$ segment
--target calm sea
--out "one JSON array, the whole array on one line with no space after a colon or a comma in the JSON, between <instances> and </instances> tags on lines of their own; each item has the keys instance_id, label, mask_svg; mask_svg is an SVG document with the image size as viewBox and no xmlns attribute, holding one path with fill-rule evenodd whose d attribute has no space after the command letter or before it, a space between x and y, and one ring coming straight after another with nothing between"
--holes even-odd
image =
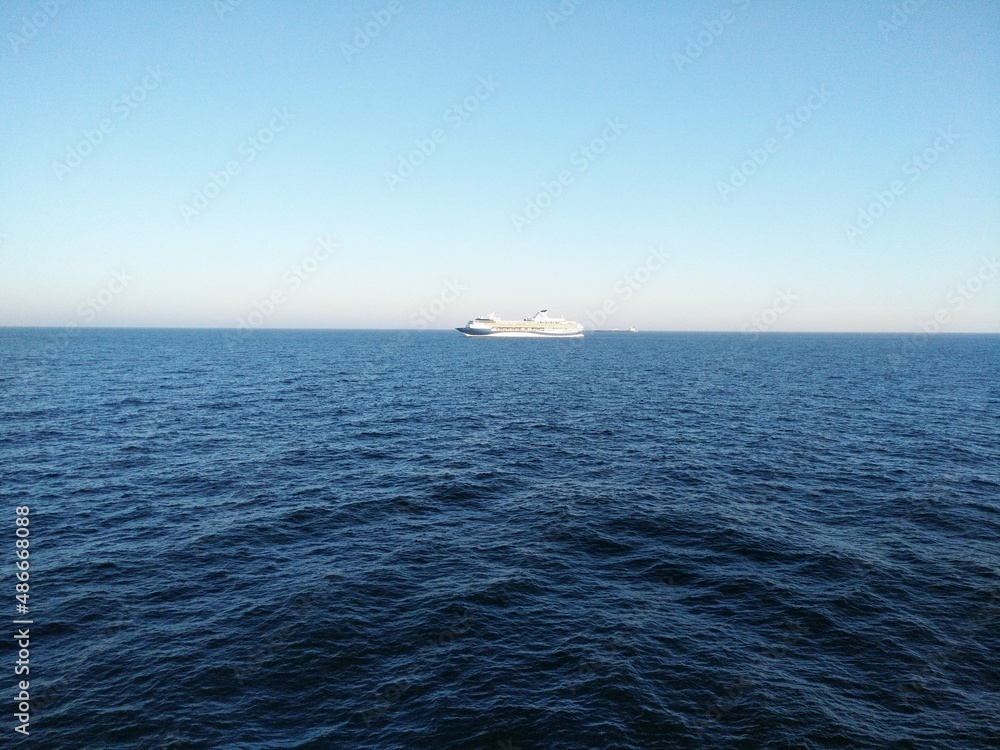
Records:
<instances>
[{"instance_id":1,"label":"calm sea","mask_svg":"<svg viewBox=\"0 0 1000 750\"><path fill-rule=\"evenodd\" d=\"M30 505L30 738L13 733L13 624L5 627L3 746L41 748L484 748L997 748L1000 733L1000 336L593 334L580 341L466 339L457 333L259 331L242 337L226 331L0 329L0 447L4 610L14 619L14 506Z\"/></svg>"}]
</instances>

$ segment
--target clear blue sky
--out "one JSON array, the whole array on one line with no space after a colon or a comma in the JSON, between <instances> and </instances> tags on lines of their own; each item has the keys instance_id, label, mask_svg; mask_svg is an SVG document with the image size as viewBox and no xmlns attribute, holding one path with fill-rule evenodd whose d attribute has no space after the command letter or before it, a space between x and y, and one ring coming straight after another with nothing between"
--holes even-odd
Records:
<instances>
[{"instance_id":1,"label":"clear blue sky","mask_svg":"<svg viewBox=\"0 0 1000 750\"><path fill-rule=\"evenodd\" d=\"M1000 331L1000 274L985 263L1000 253L1000 3L897 3L822 0L808 3L548 1L491 3L458 0L336 3L254 0L105 3L12 1L0 9L0 325L236 326L272 293L279 301L249 323L269 327L451 327L485 311L520 318L542 308L592 325L602 304L612 306L606 325L668 330L739 330L764 312L770 330L913 330L943 311L942 331ZM555 194L537 215L525 207L548 186ZM433 153L398 171L422 141ZM879 199L883 198L870 222L858 215ZM328 237L338 245L329 258L319 239Z\"/></svg>"}]
</instances>

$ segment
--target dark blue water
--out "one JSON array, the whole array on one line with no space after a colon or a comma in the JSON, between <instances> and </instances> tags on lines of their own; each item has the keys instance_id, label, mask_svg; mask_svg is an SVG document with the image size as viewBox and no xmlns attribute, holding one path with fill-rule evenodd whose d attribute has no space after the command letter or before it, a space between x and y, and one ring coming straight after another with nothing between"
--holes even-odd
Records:
<instances>
[{"instance_id":1,"label":"dark blue water","mask_svg":"<svg viewBox=\"0 0 1000 750\"><path fill-rule=\"evenodd\" d=\"M1 744L35 748L1000 748L1000 336L939 336L595 334L579 341L467 339L456 333L258 332L241 339L222 331L0 330L0 446L4 611L13 615L14 505L31 507L31 736L14 735L8 699ZM14 695L11 640L6 636L3 696Z\"/></svg>"}]
</instances>

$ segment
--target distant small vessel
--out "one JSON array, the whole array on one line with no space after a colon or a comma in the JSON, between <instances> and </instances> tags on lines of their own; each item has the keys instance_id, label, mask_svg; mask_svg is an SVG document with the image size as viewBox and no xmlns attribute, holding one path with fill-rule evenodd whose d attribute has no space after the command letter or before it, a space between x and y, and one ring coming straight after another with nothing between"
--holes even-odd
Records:
<instances>
[{"instance_id":1,"label":"distant small vessel","mask_svg":"<svg viewBox=\"0 0 1000 750\"><path fill-rule=\"evenodd\" d=\"M596 329L595 332L604 333L625 333L623 332L632 333L639 333L635 327L631 327L626 330L622 330L617 328L611 329Z\"/></svg>"},{"instance_id":2,"label":"distant small vessel","mask_svg":"<svg viewBox=\"0 0 1000 750\"><path fill-rule=\"evenodd\" d=\"M547 314L547 310L543 309L530 318L522 320L502 320L494 313L472 319L465 326L455 329L467 336L517 337L534 337L557 338L582 337L584 328L581 324L561 318L550 318Z\"/></svg>"}]
</instances>

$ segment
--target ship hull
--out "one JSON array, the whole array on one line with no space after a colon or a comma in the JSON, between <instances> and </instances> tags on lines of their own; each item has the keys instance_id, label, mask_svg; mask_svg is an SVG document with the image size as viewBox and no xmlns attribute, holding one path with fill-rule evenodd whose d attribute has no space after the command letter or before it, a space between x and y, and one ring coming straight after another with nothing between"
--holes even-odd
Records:
<instances>
[{"instance_id":1,"label":"ship hull","mask_svg":"<svg viewBox=\"0 0 1000 750\"><path fill-rule=\"evenodd\" d=\"M502 337L533 338L578 338L583 337L583 333L570 331L563 332L559 331L542 332L530 331L507 331L495 332L488 329L474 328L457 328L458 331L469 337L493 337L497 338Z\"/></svg>"}]
</instances>

